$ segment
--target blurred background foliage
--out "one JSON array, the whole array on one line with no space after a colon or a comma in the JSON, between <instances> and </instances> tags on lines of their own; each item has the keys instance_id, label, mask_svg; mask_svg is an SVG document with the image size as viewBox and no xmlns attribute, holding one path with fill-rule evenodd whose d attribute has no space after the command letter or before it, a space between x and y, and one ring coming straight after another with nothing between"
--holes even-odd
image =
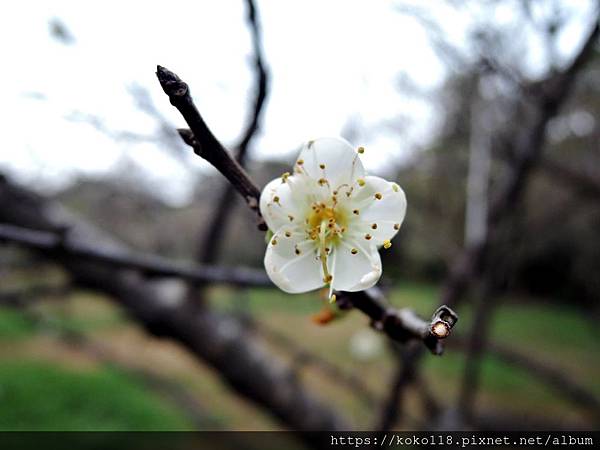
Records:
<instances>
[{"instance_id":1,"label":"blurred background foliage","mask_svg":"<svg viewBox=\"0 0 600 450\"><path fill-rule=\"evenodd\" d=\"M69 276L47 262L11 247L0 249L0 296L9 297L11 292L34 290L42 279L44 287L33 305L26 308L0 307L0 430L106 430L277 429L282 425L229 390L216 373L169 340L150 337L117 306L93 292L78 288L60 291ZM491 340L546 360L600 398L600 375L596 331L600 310L600 192L600 55L597 51L582 71L571 97L548 127L545 160L533 174L524 201L515 205L516 212L499 233L504 244L493 247L494 259L503 263L491 269L495 290L501 298L492 322ZM385 271L382 283L395 307L411 307L426 317L436 307L441 285L465 238L466 196L474 105L477 100L498 108L489 125L498 139L518 127L520 116L504 114L522 95L484 74L476 64L451 73L435 91L420 93L435 105L437 130L410 160L392 166L393 176L406 192L409 206L406 220L391 250L383 254ZM339 405L363 430L372 426L373 413L386 395L396 362L384 338L369 329L365 317L351 312L325 326L317 326L310 318L324 307L321 292L289 296L274 289L210 287L207 295L210 305L264 325L271 335L257 335L268 348L297 367L299 375L331 404ZM192 201L179 207L167 203L159 191L165 187L144 182L144 174L125 161L109 174L96 177L84 176L51 196L70 210L134 248L184 261L194 259L218 206L215 201L225 184L220 175L207 170L195 176ZM540 414L549 422L577 428L593 428L595 418L521 368L489 355L484 356L478 409L525 421ZM236 197L232 204L234 220L228 222L219 250L219 265L263 267L264 241L245 205ZM451 343L442 358L425 357L423 372L431 396L444 399L455 399L463 375L464 349ZM361 381L367 391L357 394L323 371L319 363L297 362L285 343L289 340ZM293 155L288 158L250 160L248 170L260 186L290 169ZM420 428L427 417L421 399L423 386L417 386L407 394L403 429ZM491 142L490 191L502 178L512 155L504 154ZM459 305L459 336L465 336L474 315L471 301ZM350 120L343 132L348 138L362 134ZM74 40L66 28L53 31L56 39ZM387 126L402 128L402 121ZM515 46L499 40L496 45Z\"/></svg>"}]
</instances>

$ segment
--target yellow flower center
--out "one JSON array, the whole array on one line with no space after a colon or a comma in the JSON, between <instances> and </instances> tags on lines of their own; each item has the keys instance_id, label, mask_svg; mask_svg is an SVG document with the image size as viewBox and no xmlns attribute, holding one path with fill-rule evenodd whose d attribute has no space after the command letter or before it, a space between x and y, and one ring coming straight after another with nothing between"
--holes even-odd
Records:
<instances>
[{"instance_id":1,"label":"yellow flower center","mask_svg":"<svg viewBox=\"0 0 600 450\"><path fill-rule=\"evenodd\" d=\"M324 282L329 283L332 281L332 277L327 268L327 258L332 248L338 241L347 228L348 222L348 216L344 208L341 208L333 198L333 204L328 205L323 202L318 203L316 202L311 205L312 210L309 215L307 221L307 233L311 240L319 240L319 256L322 265L324 276Z\"/></svg>"}]
</instances>

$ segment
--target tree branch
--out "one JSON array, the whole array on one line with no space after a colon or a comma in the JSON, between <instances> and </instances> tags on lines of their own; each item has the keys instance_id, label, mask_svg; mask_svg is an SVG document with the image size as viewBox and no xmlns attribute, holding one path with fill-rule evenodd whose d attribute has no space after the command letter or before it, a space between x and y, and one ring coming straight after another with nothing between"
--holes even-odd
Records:
<instances>
[{"instance_id":1,"label":"tree branch","mask_svg":"<svg viewBox=\"0 0 600 450\"><path fill-rule=\"evenodd\" d=\"M388 306L380 291L376 289L367 291L338 293L338 302L346 308L355 307L370 317L375 327L386 334L392 339L402 343L414 338L423 341L433 354L439 355L443 352L442 340L447 337L458 319L456 313L446 306L439 307L431 321L425 321L409 310L396 310ZM195 153L215 165L240 193L253 193L253 200L247 202L252 210L260 216L259 206L260 190L220 143L208 128L190 97L188 86L177 75L165 68L158 66L157 76L161 85L173 104L184 117L190 126L190 130L180 130L183 140L194 149ZM198 129L197 134L194 127Z\"/></svg>"},{"instance_id":2,"label":"tree branch","mask_svg":"<svg viewBox=\"0 0 600 450\"><path fill-rule=\"evenodd\" d=\"M76 256L63 253L52 254L53 260L62 265L72 276L75 283L107 294L125 308L132 317L145 326L148 332L158 336L168 336L183 345L200 359L214 368L235 391L265 409L290 428L298 431L321 430L347 430L351 427L337 412L315 397L298 378L291 376L289 369L278 359L267 353L235 317L198 306L185 300L185 287L183 283L144 279L129 269L125 269L91 260L88 255ZM63 211L52 207L49 202L5 181L0 184L0 221L9 222L26 227L50 230L70 229L70 246L75 242L102 242L111 247L119 254L124 254L128 251L119 243L84 222L76 222ZM39 239L39 244L44 245L44 239Z\"/></svg>"},{"instance_id":3,"label":"tree branch","mask_svg":"<svg viewBox=\"0 0 600 450\"><path fill-rule=\"evenodd\" d=\"M240 286L271 286L270 281L263 271L249 268L231 268L203 265L192 265L179 263L153 255L135 253L127 251L115 251L114 249L104 248L98 244L90 246L85 243L69 240L68 235L62 235L55 232L41 231L0 223L0 241L16 243L35 250L42 251L49 256L64 256L78 258L83 258L117 268L136 270L148 277L171 277L178 278L196 283L225 283Z\"/></svg>"},{"instance_id":4,"label":"tree branch","mask_svg":"<svg viewBox=\"0 0 600 450\"><path fill-rule=\"evenodd\" d=\"M177 108L186 121L190 129L180 129L179 132L185 142L192 147L197 155L205 159L224 175L243 197L248 205L259 217L259 229L266 231L267 227L260 214L259 207L260 190L254 185L245 171L229 154L208 128L193 102L188 85L175 74L162 66L157 66L157 77L164 91L169 97L171 104Z\"/></svg>"},{"instance_id":5,"label":"tree branch","mask_svg":"<svg viewBox=\"0 0 600 450\"><path fill-rule=\"evenodd\" d=\"M355 292L341 292L337 294L337 301L341 308L347 308L354 307L361 311L371 319L372 326L376 329L383 332L394 341L405 343L411 340L421 340L434 355L441 355L443 351L443 340L450 335L452 329L458 320L456 313L445 305L436 310L429 321L422 319L413 311L407 308L397 309L390 306L379 288L371 288L365 291Z\"/></svg>"}]
</instances>

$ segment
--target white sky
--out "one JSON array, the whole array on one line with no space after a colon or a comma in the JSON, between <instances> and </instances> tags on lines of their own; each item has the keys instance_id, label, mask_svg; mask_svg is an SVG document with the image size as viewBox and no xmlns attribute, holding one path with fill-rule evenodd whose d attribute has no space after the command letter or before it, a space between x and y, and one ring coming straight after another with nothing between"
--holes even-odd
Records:
<instances>
[{"instance_id":1,"label":"white sky","mask_svg":"<svg viewBox=\"0 0 600 450\"><path fill-rule=\"evenodd\" d=\"M41 1L23 0L4 5L0 22L0 42L3 68L0 72L0 121L1 125L0 170L7 170L26 182L34 178L46 185L59 186L68 183L76 173L101 174L111 170L126 155L142 166L152 181L158 182L172 200L184 200L197 170L187 170L155 145L116 142L92 126L67 119L74 112L95 114L111 129L151 135L156 123L137 110L126 88L134 82L150 90L155 103L176 127L185 124L162 92L154 76L156 63L170 68L190 84L195 100L210 127L227 145L235 142L245 123L252 80L249 63L250 38L245 19L245 3L240 0L202 1ZM349 120L359 125L359 144L367 147L365 163L371 170L384 170L388 161L398 162L427 138L436 124L436 110L427 102L398 92L398 77L403 74L428 91L440 85L446 73L443 65L430 47L425 32L414 19L398 13L394 2L361 0L305 0L301 2L258 0L266 58L273 79L262 132L252 151L258 157L290 155L301 142L315 137L340 134ZM417 3L444 17L444 27L455 42L463 42L469 25L468 15L431 1ZM568 55L581 39L583 22L593 0L571 2L583 13L565 32L560 45ZM58 17L76 38L75 45L64 45L49 37L48 21ZM543 67L541 52L532 52L532 72ZM494 20L510 21L514 12L506 8L497 12ZM189 167L207 168L201 160L188 152ZM401 134L381 125L395 121L406 130Z\"/></svg>"}]
</instances>

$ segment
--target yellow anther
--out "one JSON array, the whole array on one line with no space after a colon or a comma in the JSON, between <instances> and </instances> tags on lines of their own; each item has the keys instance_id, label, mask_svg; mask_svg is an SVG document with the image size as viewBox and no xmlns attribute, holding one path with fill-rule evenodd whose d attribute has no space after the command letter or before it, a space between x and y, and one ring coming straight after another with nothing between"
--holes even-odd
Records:
<instances>
[{"instance_id":1,"label":"yellow anther","mask_svg":"<svg viewBox=\"0 0 600 450\"><path fill-rule=\"evenodd\" d=\"M400 191L400 187L395 183L392 183L392 188L394 192L398 192Z\"/></svg>"},{"instance_id":2,"label":"yellow anther","mask_svg":"<svg viewBox=\"0 0 600 450\"><path fill-rule=\"evenodd\" d=\"M391 241L389 240L385 240L383 244L383 246L385 249L389 249L392 245Z\"/></svg>"},{"instance_id":3,"label":"yellow anther","mask_svg":"<svg viewBox=\"0 0 600 450\"><path fill-rule=\"evenodd\" d=\"M277 241L274 237L271 242L272 245L276 245L277 243Z\"/></svg>"},{"instance_id":4,"label":"yellow anther","mask_svg":"<svg viewBox=\"0 0 600 450\"><path fill-rule=\"evenodd\" d=\"M357 182L361 187L365 185L366 183L364 179L361 178L357 180Z\"/></svg>"},{"instance_id":5,"label":"yellow anther","mask_svg":"<svg viewBox=\"0 0 600 450\"><path fill-rule=\"evenodd\" d=\"M329 300L330 303L335 303L336 301L336 295L334 294L332 294Z\"/></svg>"},{"instance_id":6,"label":"yellow anther","mask_svg":"<svg viewBox=\"0 0 600 450\"><path fill-rule=\"evenodd\" d=\"M282 182L285 183L289 177L290 175L290 173L288 172L286 172L282 174Z\"/></svg>"},{"instance_id":7,"label":"yellow anther","mask_svg":"<svg viewBox=\"0 0 600 450\"><path fill-rule=\"evenodd\" d=\"M294 220L294 216L290 215L288 215L288 218L290 222Z\"/></svg>"},{"instance_id":8,"label":"yellow anther","mask_svg":"<svg viewBox=\"0 0 600 450\"><path fill-rule=\"evenodd\" d=\"M357 150L359 154L363 154L365 150L364 147L360 146Z\"/></svg>"},{"instance_id":9,"label":"yellow anther","mask_svg":"<svg viewBox=\"0 0 600 450\"><path fill-rule=\"evenodd\" d=\"M332 275L329 274L327 275L323 278L323 280L325 283L329 283L331 282L333 278Z\"/></svg>"},{"instance_id":10,"label":"yellow anther","mask_svg":"<svg viewBox=\"0 0 600 450\"><path fill-rule=\"evenodd\" d=\"M304 164L304 161L302 159L298 159L300 160L297 160L297 165L301 165L300 166Z\"/></svg>"},{"instance_id":11,"label":"yellow anther","mask_svg":"<svg viewBox=\"0 0 600 450\"><path fill-rule=\"evenodd\" d=\"M323 169L324 170L326 166L324 166L326 165L322 163L320 164L319 165L320 169Z\"/></svg>"},{"instance_id":12,"label":"yellow anther","mask_svg":"<svg viewBox=\"0 0 600 450\"><path fill-rule=\"evenodd\" d=\"M395 230L399 230L400 229L400 225L399 223L395 223L397 224L393 224L395 225L393 226Z\"/></svg>"},{"instance_id":13,"label":"yellow anther","mask_svg":"<svg viewBox=\"0 0 600 450\"><path fill-rule=\"evenodd\" d=\"M290 236L291 238L291 233L290 231L286 231L285 234L285 236L289 238Z\"/></svg>"},{"instance_id":14,"label":"yellow anther","mask_svg":"<svg viewBox=\"0 0 600 450\"><path fill-rule=\"evenodd\" d=\"M325 247L325 252L328 254L331 250L329 247Z\"/></svg>"},{"instance_id":15,"label":"yellow anther","mask_svg":"<svg viewBox=\"0 0 600 450\"><path fill-rule=\"evenodd\" d=\"M369 240L373 237L369 234L366 234L365 237L366 240Z\"/></svg>"},{"instance_id":16,"label":"yellow anther","mask_svg":"<svg viewBox=\"0 0 600 450\"><path fill-rule=\"evenodd\" d=\"M323 178L322 178L318 180L318 184L322 186L326 184L328 184L328 183L327 179Z\"/></svg>"},{"instance_id":17,"label":"yellow anther","mask_svg":"<svg viewBox=\"0 0 600 450\"><path fill-rule=\"evenodd\" d=\"M279 196L275 196L274 195L273 200L275 203L279 203L280 199Z\"/></svg>"},{"instance_id":18,"label":"yellow anther","mask_svg":"<svg viewBox=\"0 0 600 450\"><path fill-rule=\"evenodd\" d=\"M371 229L375 230L376 228L377 230L377 225L378 224L374 223L371 225Z\"/></svg>"},{"instance_id":19,"label":"yellow anther","mask_svg":"<svg viewBox=\"0 0 600 450\"><path fill-rule=\"evenodd\" d=\"M382 194L378 192L379 193L375 193L374 197L378 200L381 200L382 198Z\"/></svg>"},{"instance_id":20,"label":"yellow anther","mask_svg":"<svg viewBox=\"0 0 600 450\"><path fill-rule=\"evenodd\" d=\"M353 212L354 213L352 214L359 215L359 211L358 209L354 209Z\"/></svg>"},{"instance_id":21,"label":"yellow anther","mask_svg":"<svg viewBox=\"0 0 600 450\"><path fill-rule=\"evenodd\" d=\"M352 248L351 251L352 254L355 255L359 252L358 251L356 248Z\"/></svg>"}]
</instances>

